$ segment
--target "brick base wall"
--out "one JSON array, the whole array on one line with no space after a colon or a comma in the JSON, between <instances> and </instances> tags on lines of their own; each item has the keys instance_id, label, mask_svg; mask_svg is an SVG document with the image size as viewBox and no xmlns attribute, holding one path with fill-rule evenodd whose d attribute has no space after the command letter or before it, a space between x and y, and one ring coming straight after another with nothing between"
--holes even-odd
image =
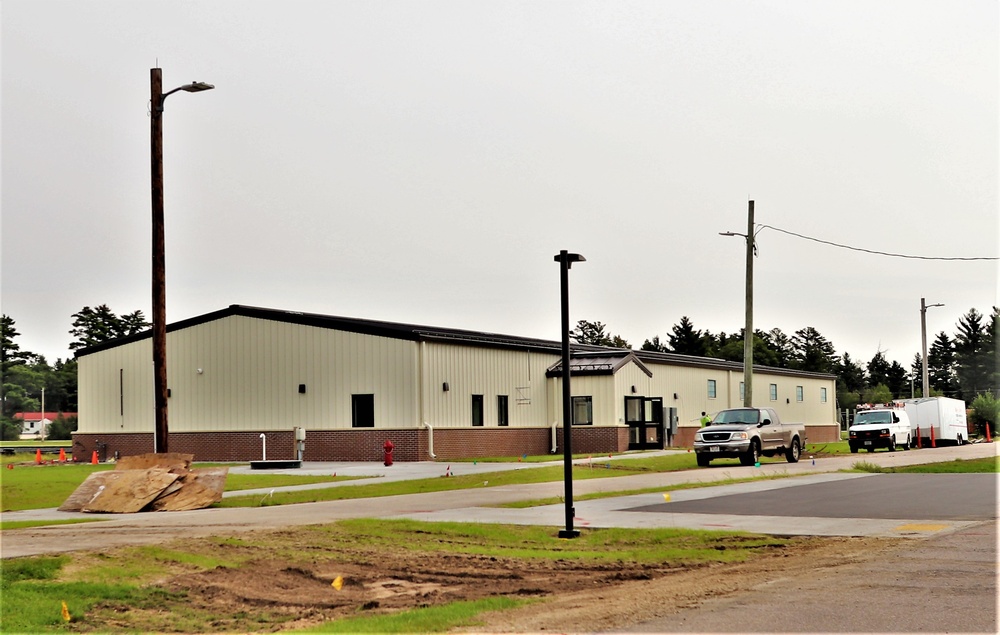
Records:
<instances>
[{"instance_id":1,"label":"brick base wall","mask_svg":"<svg viewBox=\"0 0 1000 635\"><path fill-rule=\"evenodd\" d=\"M572 428L571 449L573 454L579 454L594 453L598 454L627 451L629 444L629 427L605 427L577 426ZM558 447L557 453L563 453L563 440L564 430L560 427L557 432Z\"/></svg>"},{"instance_id":2,"label":"brick base wall","mask_svg":"<svg viewBox=\"0 0 1000 635\"><path fill-rule=\"evenodd\" d=\"M393 459L401 462L431 460L431 433L426 429L391 430L379 429L351 429L347 430L307 430L303 460L311 461L384 461L383 445L387 439L394 444ZM512 457L549 454L551 450L551 428L436 428L433 432L433 450L437 461L481 457ZM193 454L196 461L216 461L227 462L261 460L263 456L260 432L187 432L169 433L168 451ZM107 434L73 433L73 456L75 461L90 462L93 451L98 451L100 460L153 452L153 434L129 433ZM574 453L604 453L625 451L628 447L628 427L577 427L572 430L572 449ZM265 431L267 458L271 460L293 460L298 458L292 430ZM563 429L557 428L557 454L562 452Z\"/></svg>"}]
</instances>

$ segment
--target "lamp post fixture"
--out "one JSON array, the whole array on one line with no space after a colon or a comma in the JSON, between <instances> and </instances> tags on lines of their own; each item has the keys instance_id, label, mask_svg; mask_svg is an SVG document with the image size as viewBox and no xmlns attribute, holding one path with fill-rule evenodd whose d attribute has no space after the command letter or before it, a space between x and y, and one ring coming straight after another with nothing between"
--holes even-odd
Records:
<instances>
[{"instance_id":1,"label":"lamp post fixture","mask_svg":"<svg viewBox=\"0 0 1000 635\"><path fill-rule=\"evenodd\" d=\"M940 307L944 304L934 304L926 305L925 298L921 298L921 328L922 350L922 396L926 398L930 396L929 378L927 352L926 319L926 309L933 307Z\"/></svg>"},{"instance_id":2,"label":"lamp post fixture","mask_svg":"<svg viewBox=\"0 0 1000 635\"><path fill-rule=\"evenodd\" d=\"M583 262L587 260L581 255L562 250L553 259L560 264L561 318L562 369L562 393L564 444L565 517L566 527L558 533L560 538L577 538L580 532L574 529L573 522L575 511L573 507L571 434L572 416L570 380L569 309L568 272L574 262Z\"/></svg>"},{"instance_id":3,"label":"lamp post fixture","mask_svg":"<svg viewBox=\"0 0 1000 635\"><path fill-rule=\"evenodd\" d=\"M744 407L752 407L752 375L753 353L753 259L757 251L755 242L754 221L754 200L749 200L747 234L732 232L718 232L724 236L743 236L746 240L746 266L745 299L744 369Z\"/></svg>"},{"instance_id":4,"label":"lamp post fixture","mask_svg":"<svg viewBox=\"0 0 1000 635\"><path fill-rule=\"evenodd\" d=\"M155 423L154 436L154 452L163 453L168 451L166 347L165 298L165 258L162 137L162 114L166 97L178 91L197 92L213 89L213 85L202 82L193 82L162 93L162 73L160 68L152 68L150 72L151 164L152 224L152 313Z\"/></svg>"}]
</instances>

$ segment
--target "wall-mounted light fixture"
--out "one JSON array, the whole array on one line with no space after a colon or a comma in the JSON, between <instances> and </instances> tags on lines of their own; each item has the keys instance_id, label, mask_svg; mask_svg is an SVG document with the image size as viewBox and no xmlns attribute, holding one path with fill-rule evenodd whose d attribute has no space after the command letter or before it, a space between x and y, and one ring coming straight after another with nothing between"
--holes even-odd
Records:
<instances>
[{"instance_id":1,"label":"wall-mounted light fixture","mask_svg":"<svg viewBox=\"0 0 1000 635\"><path fill-rule=\"evenodd\" d=\"M673 399L677 400L679 397L677 392L673 393Z\"/></svg>"},{"instance_id":2,"label":"wall-mounted light fixture","mask_svg":"<svg viewBox=\"0 0 1000 635\"><path fill-rule=\"evenodd\" d=\"M632 384L631 389L632 394L635 394L637 391L636 386Z\"/></svg>"},{"instance_id":3,"label":"wall-mounted light fixture","mask_svg":"<svg viewBox=\"0 0 1000 635\"><path fill-rule=\"evenodd\" d=\"M444 392L448 392L450 389L449 383L447 382L443 382L442 387L442 388Z\"/></svg>"},{"instance_id":4,"label":"wall-mounted light fixture","mask_svg":"<svg viewBox=\"0 0 1000 635\"><path fill-rule=\"evenodd\" d=\"M197 374L202 375L204 371L203 368L197 368Z\"/></svg>"},{"instance_id":5,"label":"wall-mounted light fixture","mask_svg":"<svg viewBox=\"0 0 1000 635\"><path fill-rule=\"evenodd\" d=\"M790 404L790 398L786 398L786 404Z\"/></svg>"},{"instance_id":6,"label":"wall-mounted light fixture","mask_svg":"<svg viewBox=\"0 0 1000 635\"><path fill-rule=\"evenodd\" d=\"M298 393L303 394L307 393L306 392L306 384L299 384L298 387Z\"/></svg>"}]
</instances>

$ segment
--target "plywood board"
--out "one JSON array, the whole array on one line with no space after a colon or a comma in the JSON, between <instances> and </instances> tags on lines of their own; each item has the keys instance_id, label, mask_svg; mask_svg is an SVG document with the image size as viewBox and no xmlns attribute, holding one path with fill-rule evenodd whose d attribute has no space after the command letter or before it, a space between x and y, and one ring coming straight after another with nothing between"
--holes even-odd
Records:
<instances>
[{"instance_id":1,"label":"plywood board","mask_svg":"<svg viewBox=\"0 0 1000 635\"><path fill-rule=\"evenodd\" d=\"M151 503L150 509L156 511L184 511L205 508L222 499L228 468L205 468L192 471L178 480ZM179 483L181 487L174 487Z\"/></svg>"},{"instance_id":2,"label":"plywood board","mask_svg":"<svg viewBox=\"0 0 1000 635\"><path fill-rule=\"evenodd\" d=\"M81 511L88 512L123 513L133 513L141 510L165 489L178 479L178 475L159 468L153 468L146 470L127 470L115 471L118 477L109 481L94 497L91 501L84 505Z\"/></svg>"},{"instance_id":3,"label":"plywood board","mask_svg":"<svg viewBox=\"0 0 1000 635\"><path fill-rule=\"evenodd\" d=\"M156 468L157 467L166 469L177 468L189 469L193 460L193 454L173 453L146 453L148 454L126 456L119 459L114 469L119 470L142 469Z\"/></svg>"},{"instance_id":4,"label":"plywood board","mask_svg":"<svg viewBox=\"0 0 1000 635\"><path fill-rule=\"evenodd\" d=\"M78 512L82 510L85 505L90 502L99 494L104 491L110 482L117 479L121 476L122 472L106 471L92 473L66 500L57 510L61 511Z\"/></svg>"}]
</instances>

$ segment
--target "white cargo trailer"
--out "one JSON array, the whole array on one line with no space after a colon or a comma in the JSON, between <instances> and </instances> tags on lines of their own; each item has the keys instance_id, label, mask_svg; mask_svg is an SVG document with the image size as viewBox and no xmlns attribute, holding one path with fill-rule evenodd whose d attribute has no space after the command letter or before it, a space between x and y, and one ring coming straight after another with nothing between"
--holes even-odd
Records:
<instances>
[{"instance_id":1,"label":"white cargo trailer","mask_svg":"<svg viewBox=\"0 0 1000 635\"><path fill-rule=\"evenodd\" d=\"M922 447L930 447L932 431L936 443L941 443L961 445L968 441L966 406L962 400L943 397L930 397L926 398L902 400L904 408L909 418L914 444L919 436Z\"/></svg>"}]
</instances>

